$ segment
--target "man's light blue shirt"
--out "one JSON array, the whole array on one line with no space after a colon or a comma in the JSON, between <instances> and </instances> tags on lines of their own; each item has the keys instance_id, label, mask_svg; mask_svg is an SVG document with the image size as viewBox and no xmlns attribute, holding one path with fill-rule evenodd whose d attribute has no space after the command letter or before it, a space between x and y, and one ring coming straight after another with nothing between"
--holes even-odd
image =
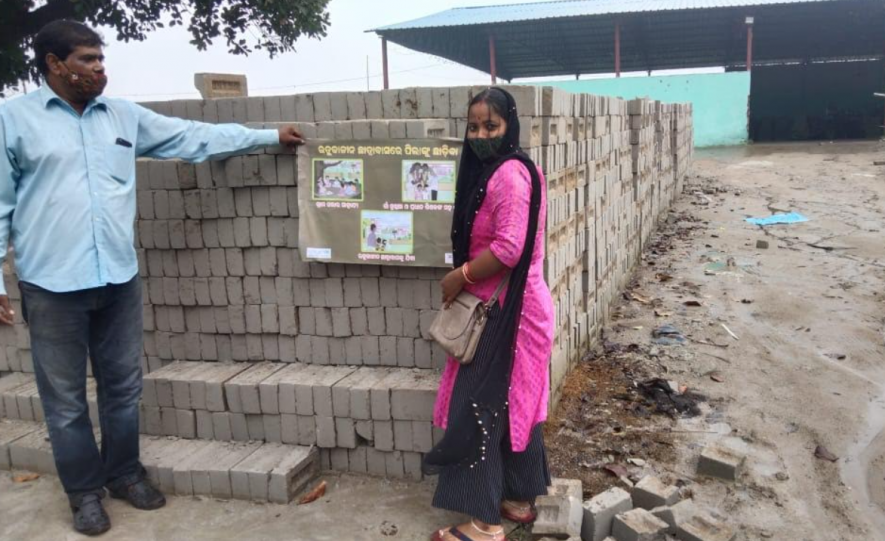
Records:
<instances>
[{"instance_id":1,"label":"man's light blue shirt","mask_svg":"<svg viewBox=\"0 0 885 541\"><path fill-rule=\"evenodd\" d=\"M136 212L135 160L138 156L163 159L178 158L192 162L221 158L279 143L277 130L253 130L235 124L213 125L162 116L134 103L101 97L89 103L81 116L45 84L41 89L0 106L0 264L6 255L9 242L14 246L16 271L19 279L54 292L66 292L128 282L139 271L133 237ZM7 292L0 278L0 295Z\"/></svg>"}]
</instances>

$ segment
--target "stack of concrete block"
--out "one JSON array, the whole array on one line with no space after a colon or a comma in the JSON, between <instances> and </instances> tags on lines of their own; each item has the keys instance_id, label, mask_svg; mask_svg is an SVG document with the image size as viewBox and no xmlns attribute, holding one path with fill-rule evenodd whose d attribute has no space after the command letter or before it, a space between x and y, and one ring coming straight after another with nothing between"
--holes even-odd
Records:
<instances>
[{"instance_id":1,"label":"stack of concrete block","mask_svg":"<svg viewBox=\"0 0 885 541\"><path fill-rule=\"evenodd\" d=\"M194 443L317 446L322 467L390 476L420 478L420 458L441 435L430 426L435 390L446 355L428 337L429 326L441 304L438 283L448 269L304 262L298 253L298 156L278 146L222 161L198 164L139 160L136 167L138 215L136 245L144 287L144 365L146 380L141 429L146 436ZM597 339L599 329L637 259L641 239L638 223L650 223L665 211L670 199L649 210L641 205L656 170L669 186L682 180L691 156L691 109L686 106L645 106L634 115L624 99L569 93L550 87L508 86L516 100L521 122L521 145L546 174L548 204L545 274L556 304L556 331L550 381L554 406L568 372ZM293 122L306 137L334 140L402 139L464 136L470 99L486 87L453 87L162 102L142 104L162 114L211 123L234 123L270 128ZM0 329L0 377L33 371L27 330L23 324L12 264L4 270L18 319L14 329ZM0 380L0 415L33 423L42 421L33 380ZM93 380L88 395L93 421L97 421ZM664 155L672 156L672 175L667 176ZM640 160L634 160L635 145L640 145Z\"/></svg>"},{"instance_id":2,"label":"stack of concrete block","mask_svg":"<svg viewBox=\"0 0 885 541\"><path fill-rule=\"evenodd\" d=\"M670 196L672 201L677 195L682 193L685 179L694 155L693 116L693 108L691 103L686 104L676 104L673 118L672 139L672 147L674 155L673 162L673 168L676 186L674 192Z\"/></svg>"},{"instance_id":3,"label":"stack of concrete block","mask_svg":"<svg viewBox=\"0 0 885 541\"><path fill-rule=\"evenodd\" d=\"M646 475L633 489L632 494L616 487L595 496L583 504L581 535L582 541L661 541L672 536L681 541L731 541L736 535L735 530L723 522L697 509L691 499L681 501L677 487L665 484L655 477Z\"/></svg>"},{"instance_id":4,"label":"stack of concrete block","mask_svg":"<svg viewBox=\"0 0 885 541\"><path fill-rule=\"evenodd\" d=\"M140 441L141 459L150 480L164 492L184 496L202 495L223 499L236 499L287 504L317 475L320 466L319 453L314 448L258 442L238 443L143 436ZM26 470L44 474L57 474L46 427L41 423L0 419L0 470ZM96 428L96 439L100 440L101 435Z\"/></svg>"}]
</instances>

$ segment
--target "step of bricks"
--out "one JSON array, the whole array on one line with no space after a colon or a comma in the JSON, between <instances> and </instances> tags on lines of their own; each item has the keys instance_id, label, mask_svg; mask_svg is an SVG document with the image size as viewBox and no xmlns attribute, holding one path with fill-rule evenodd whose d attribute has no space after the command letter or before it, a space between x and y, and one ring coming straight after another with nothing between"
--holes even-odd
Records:
<instances>
[{"instance_id":1,"label":"step of bricks","mask_svg":"<svg viewBox=\"0 0 885 541\"><path fill-rule=\"evenodd\" d=\"M438 372L419 369L330 366L278 363L226 363L179 361L145 375L140 420L140 432L145 435L175 437L183 439L231 442L260 442L318 447L323 453L321 463L328 469L398 478L421 479L420 460L441 437L441 431L432 426L433 405L439 380ZM0 417L36 422L44 420L33 374L13 374L0 379ZM87 398L94 427L98 427L97 400L94 380L90 378L87 385Z\"/></svg>"},{"instance_id":2,"label":"step of bricks","mask_svg":"<svg viewBox=\"0 0 885 541\"><path fill-rule=\"evenodd\" d=\"M220 499L236 499L287 504L313 480L320 470L320 456L317 449L303 446L256 442L225 442L149 436L141 436L141 458L149 479L165 493L186 496L200 495ZM0 419L0 470L21 469L43 474L56 474L47 431L43 424L31 421Z\"/></svg>"}]
</instances>

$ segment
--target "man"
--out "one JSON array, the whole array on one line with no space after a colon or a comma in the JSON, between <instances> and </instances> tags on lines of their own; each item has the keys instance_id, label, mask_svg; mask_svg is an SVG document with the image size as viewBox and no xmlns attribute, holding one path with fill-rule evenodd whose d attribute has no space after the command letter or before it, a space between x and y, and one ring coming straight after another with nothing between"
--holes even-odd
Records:
<instances>
[{"instance_id":1,"label":"man","mask_svg":"<svg viewBox=\"0 0 885 541\"><path fill-rule=\"evenodd\" d=\"M166 503L163 495L147 483L139 460L138 404L142 389L142 293L134 244L136 157L179 158L193 162L216 159L270 145L296 145L304 142L299 132L290 126L274 130L252 130L236 125L211 125L164 117L131 102L100 97L106 85L101 36L86 26L72 21L56 21L43 28L34 40L35 58L46 82L39 90L0 106L0 254L5 256L9 242L13 243L21 292L23 318L29 323L35 373L59 476L71 503L75 530L88 535L99 535L111 527L101 502L106 487L112 497L126 500L138 509L157 509ZM102 448L96 445L85 396L87 357L91 361L98 392ZM0 279L0 322L11 325L15 315Z\"/></svg>"}]
</instances>

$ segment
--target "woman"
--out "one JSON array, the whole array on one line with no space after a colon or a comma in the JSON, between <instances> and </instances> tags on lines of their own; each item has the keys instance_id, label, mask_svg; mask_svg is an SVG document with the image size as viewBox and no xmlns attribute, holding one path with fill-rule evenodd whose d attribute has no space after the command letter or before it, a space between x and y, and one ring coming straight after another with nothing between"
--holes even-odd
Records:
<instances>
[{"instance_id":1,"label":"woman","mask_svg":"<svg viewBox=\"0 0 885 541\"><path fill-rule=\"evenodd\" d=\"M535 520L534 499L546 493L550 482L541 424L546 418L549 389L548 364L552 348L554 322L553 301L543 276L546 187L542 173L520 149L518 116L513 96L500 88L491 88L476 96L470 103L467 132L458 177L452 233L455 268L441 282L444 305L449 305L463 288L486 302L503 279L508 284L493 308L472 364L462 365L450 358L442 377L434 414L434 424L446 429L444 437L425 457L424 472L440 476L433 506L470 515L470 522L438 531L431 538L438 541L504 541L502 518L526 524Z\"/></svg>"}]
</instances>

